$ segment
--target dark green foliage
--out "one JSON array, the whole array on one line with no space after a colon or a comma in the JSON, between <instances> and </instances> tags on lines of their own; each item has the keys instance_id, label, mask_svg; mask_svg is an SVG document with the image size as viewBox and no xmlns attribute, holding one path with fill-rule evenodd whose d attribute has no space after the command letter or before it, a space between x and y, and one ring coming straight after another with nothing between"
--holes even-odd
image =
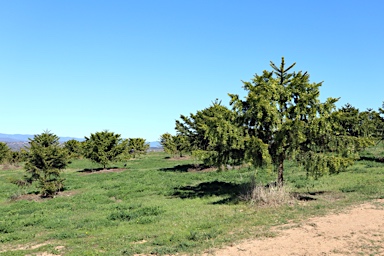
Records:
<instances>
[{"instance_id":1,"label":"dark green foliage","mask_svg":"<svg viewBox=\"0 0 384 256\"><path fill-rule=\"evenodd\" d=\"M127 149L128 149L131 156L135 157L146 153L149 148L149 144L145 142L147 141L146 140L142 138L129 138L127 144Z\"/></svg>"},{"instance_id":2,"label":"dark green foliage","mask_svg":"<svg viewBox=\"0 0 384 256\"><path fill-rule=\"evenodd\" d=\"M173 136L169 133L165 133L160 136L160 143L162 146L165 152L172 155L175 155L177 151L176 148L175 141L173 140L174 136Z\"/></svg>"},{"instance_id":3,"label":"dark green foliage","mask_svg":"<svg viewBox=\"0 0 384 256\"><path fill-rule=\"evenodd\" d=\"M381 116L384 115L384 101L381 108L380 107L378 113L378 117L376 117L377 122L374 124L376 124L375 129L376 127L376 137L381 140L383 140L384 138L384 117Z\"/></svg>"},{"instance_id":4,"label":"dark green foliage","mask_svg":"<svg viewBox=\"0 0 384 256\"><path fill-rule=\"evenodd\" d=\"M260 75L256 74L250 82L243 82L247 94L244 99L240 99L238 95L230 94L232 110L223 106L216 100L212 106L189 116L181 116L181 120L176 121L176 130L189 140L193 154L203 161L207 165L212 165L220 168L224 165L251 163L255 166L268 166L272 164L278 173L277 182L282 185L284 181L284 161L294 159L302 163L308 174L317 178L326 173L337 173L343 170L352 163L353 159L357 159L360 150L372 144L372 137L377 130L375 125L380 118L376 112L370 111L360 113L349 105L337 112L335 105L338 99L329 97L323 104L319 99L321 83L311 83L307 72L292 72L295 63L287 67L283 57L280 67L271 62L272 71L265 71Z\"/></svg>"},{"instance_id":5,"label":"dark green foliage","mask_svg":"<svg viewBox=\"0 0 384 256\"><path fill-rule=\"evenodd\" d=\"M299 161L305 169L308 176L314 177L316 179L320 177L325 174L336 174L347 169L347 168L353 164L353 159L351 158L339 156L331 154L324 154L310 151L304 153L297 157Z\"/></svg>"},{"instance_id":6,"label":"dark green foliage","mask_svg":"<svg viewBox=\"0 0 384 256\"><path fill-rule=\"evenodd\" d=\"M3 142L0 142L0 163L1 163L9 157L10 151L10 150L7 144Z\"/></svg>"},{"instance_id":7,"label":"dark green foliage","mask_svg":"<svg viewBox=\"0 0 384 256\"><path fill-rule=\"evenodd\" d=\"M26 157L24 157L22 152L20 151L10 151L10 153L8 155L8 162L11 164L17 164L26 159L24 158Z\"/></svg>"},{"instance_id":8,"label":"dark green foliage","mask_svg":"<svg viewBox=\"0 0 384 256\"><path fill-rule=\"evenodd\" d=\"M39 135L35 135L34 138L29 140L29 152L27 157L27 161L25 166L27 174L25 181L30 184L36 181L38 182L38 187L40 190L40 194L44 197L48 197L53 196L63 189L64 185L64 180L61 176L61 171L67 167L67 152L59 145L59 137L47 131Z\"/></svg>"},{"instance_id":9,"label":"dark green foliage","mask_svg":"<svg viewBox=\"0 0 384 256\"><path fill-rule=\"evenodd\" d=\"M189 152L191 151L191 147L189 139L187 136L180 134L175 135L177 136L173 136L169 133L165 133L161 135L160 139L160 143L166 153L173 155L179 154L180 157L182 157L184 153Z\"/></svg>"},{"instance_id":10,"label":"dark green foliage","mask_svg":"<svg viewBox=\"0 0 384 256\"><path fill-rule=\"evenodd\" d=\"M334 118L339 126L335 127L339 133L344 135L356 137L381 137L384 121L379 112L374 111L371 109L361 112L356 108L350 105L351 104L347 104L334 113Z\"/></svg>"},{"instance_id":11,"label":"dark green foliage","mask_svg":"<svg viewBox=\"0 0 384 256\"><path fill-rule=\"evenodd\" d=\"M340 124L341 128L341 132L346 135L358 137L361 133L361 127L362 129L361 122L360 113L358 109L355 108L349 104L347 104L337 111L338 123Z\"/></svg>"},{"instance_id":12,"label":"dark green foliage","mask_svg":"<svg viewBox=\"0 0 384 256\"><path fill-rule=\"evenodd\" d=\"M183 157L183 154L190 151L190 143L188 139L189 138L180 134L177 134L177 135L173 137L173 140L176 148L176 152L178 153L180 157Z\"/></svg>"},{"instance_id":13,"label":"dark green foliage","mask_svg":"<svg viewBox=\"0 0 384 256\"><path fill-rule=\"evenodd\" d=\"M176 129L183 137L188 138L192 153L192 154L203 161L205 165L211 166L215 166L220 168L224 165L231 164L239 164L244 157L243 149L244 147L244 141L243 130L237 123L236 116L234 112L223 106L220 102L216 101L213 105L203 110L189 116L189 117L181 115L181 121L176 121Z\"/></svg>"},{"instance_id":14,"label":"dark green foliage","mask_svg":"<svg viewBox=\"0 0 384 256\"><path fill-rule=\"evenodd\" d=\"M253 152L247 154L253 163L259 164L264 159L270 159L278 172L278 183L283 185L284 161L298 155L304 160L302 154L306 152L312 152L316 154L321 148L331 140L333 135L330 117L337 99L330 98L324 103L319 102L319 89L322 83L309 83L309 75L305 72L288 72L294 67L295 63L286 68L283 57L280 67L271 62L272 71L264 71L262 75L255 75L251 82L244 82L244 88L248 93L244 100L240 100L238 95L231 95L231 104L238 115L250 141L257 141L257 147L252 144L246 145L246 152L250 150ZM321 165L315 167L322 173Z\"/></svg>"},{"instance_id":15,"label":"dark green foliage","mask_svg":"<svg viewBox=\"0 0 384 256\"><path fill-rule=\"evenodd\" d=\"M76 140L72 139L73 140L69 140L64 143L64 147L68 152L70 158L79 158L82 156L83 152L82 143Z\"/></svg>"},{"instance_id":16,"label":"dark green foliage","mask_svg":"<svg viewBox=\"0 0 384 256\"><path fill-rule=\"evenodd\" d=\"M84 156L94 162L102 165L105 170L107 165L111 162L118 160L120 155L127 149L127 141L121 139L121 135L105 130L101 132L97 132L93 134L89 137L85 137L84 150Z\"/></svg>"}]
</instances>

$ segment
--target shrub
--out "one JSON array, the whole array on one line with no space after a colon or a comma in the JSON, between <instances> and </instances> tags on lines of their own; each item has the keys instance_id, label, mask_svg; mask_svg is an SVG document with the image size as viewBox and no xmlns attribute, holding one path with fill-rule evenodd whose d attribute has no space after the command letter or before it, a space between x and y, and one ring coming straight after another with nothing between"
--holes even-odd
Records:
<instances>
[{"instance_id":1,"label":"shrub","mask_svg":"<svg viewBox=\"0 0 384 256\"><path fill-rule=\"evenodd\" d=\"M83 153L82 143L74 139L70 140L69 140L64 143L64 147L68 152L70 158L77 158L77 159L81 157Z\"/></svg>"},{"instance_id":2,"label":"shrub","mask_svg":"<svg viewBox=\"0 0 384 256\"><path fill-rule=\"evenodd\" d=\"M107 165L111 162L118 160L120 155L126 150L127 146L127 141L122 139L120 134L115 134L114 132L110 132L106 130L93 134L89 137L85 137L84 148L84 156L92 161L101 165L105 169Z\"/></svg>"},{"instance_id":3,"label":"shrub","mask_svg":"<svg viewBox=\"0 0 384 256\"><path fill-rule=\"evenodd\" d=\"M7 144L3 142L0 142L0 164L5 160L7 159L10 152L10 150Z\"/></svg>"},{"instance_id":4,"label":"shrub","mask_svg":"<svg viewBox=\"0 0 384 256\"><path fill-rule=\"evenodd\" d=\"M27 174L24 181L14 182L22 187L27 184L31 184L37 180L41 196L46 197L52 197L64 188L64 179L61 178L60 174L67 164L67 152L59 145L59 137L47 131L39 135L35 135L34 138L29 140L29 152L27 157L27 161L25 166Z\"/></svg>"}]
</instances>

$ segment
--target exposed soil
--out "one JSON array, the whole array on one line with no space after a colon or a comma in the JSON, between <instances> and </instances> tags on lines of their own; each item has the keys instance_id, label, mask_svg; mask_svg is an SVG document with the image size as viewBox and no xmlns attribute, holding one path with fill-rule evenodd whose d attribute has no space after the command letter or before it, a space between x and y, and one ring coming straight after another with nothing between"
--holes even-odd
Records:
<instances>
[{"instance_id":1,"label":"exposed soil","mask_svg":"<svg viewBox=\"0 0 384 256\"><path fill-rule=\"evenodd\" d=\"M362 204L346 210L341 213L336 213L321 217L316 217L308 219L299 224L292 224L275 227L272 231L277 232L277 237L259 239L251 239L223 248L215 250L211 250L202 255L233 256L241 256L250 255L254 256L283 255L328 255L384 255L384 198L371 203Z\"/></svg>"},{"instance_id":2,"label":"exposed soil","mask_svg":"<svg viewBox=\"0 0 384 256\"><path fill-rule=\"evenodd\" d=\"M25 200L38 202L46 200L50 200L50 198L46 198L42 197L38 194L21 194L23 195L14 196L14 197L10 199L14 201ZM74 190L72 191L63 191L58 193L55 197L59 197L72 196L80 192L78 191L80 190Z\"/></svg>"},{"instance_id":3,"label":"exposed soil","mask_svg":"<svg viewBox=\"0 0 384 256\"><path fill-rule=\"evenodd\" d=\"M6 163L8 164L0 164L0 170L17 170L21 168L19 164L10 164Z\"/></svg>"},{"instance_id":4,"label":"exposed soil","mask_svg":"<svg viewBox=\"0 0 384 256\"><path fill-rule=\"evenodd\" d=\"M24 245L20 245L15 248L7 250L1 251L0 252L0 253L5 252L11 252L11 251L15 252L21 250L33 250L41 247L50 244L49 242L45 242L45 243L36 244L34 245L30 244ZM54 253L56 254L54 254L46 252L42 252L31 254L27 254L24 256L61 256L58 253L59 252L65 248L64 246L57 246L54 248L57 253Z\"/></svg>"},{"instance_id":5,"label":"exposed soil","mask_svg":"<svg viewBox=\"0 0 384 256\"><path fill-rule=\"evenodd\" d=\"M192 167L187 169L187 172L210 172L217 171L217 168L215 167L209 167L199 166L195 166L197 167Z\"/></svg>"}]
</instances>

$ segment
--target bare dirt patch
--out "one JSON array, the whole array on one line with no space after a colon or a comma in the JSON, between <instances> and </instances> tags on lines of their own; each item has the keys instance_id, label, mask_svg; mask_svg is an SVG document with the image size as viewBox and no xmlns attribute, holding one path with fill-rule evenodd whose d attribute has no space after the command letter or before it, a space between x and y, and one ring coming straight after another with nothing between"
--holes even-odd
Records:
<instances>
[{"instance_id":1,"label":"bare dirt patch","mask_svg":"<svg viewBox=\"0 0 384 256\"><path fill-rule=\"evenodd\" d=\"M22 195L17 195L12 197L11 200L14 201L25 200L39 202L50 199L52 198L46 198L42 197L38 194L20 194ZM58 193L55 197L66 197L72 196L81 192L78 190L73 190L71 191L63 191Z\"/></svg>"},{"instance_id":2,"label":"bare dirt patch","mask_svg":"<svg viewBox=\"0 0 384 256\"><path fill-rule=\"evenodd\" d=\"M18 164L14 164L4 163L5 164L0 164L0 170L17 170L22 168L22 166Z\"/></svg>"},{"instance_id":3,"label":"bare dirt patch","mask_svg":"<svg viewBox=\"0 0 384 256\"><path fill-rule=\"evenodd\" d=\"M242 256L249 255L268 255L334 255L384 255L384 199L359 205L346 210L340 213L336 213L321 217L316 217L308 219L299 224L283 225L274 228L270 231L277 232L277 237L260 239L250 239L231 246L208 252L202 255Z\"/></svg>"},{"instance_id":4,"label":"bare dirt patch","mask_svg":"<svg viewBox=\"0 0 384 256\"><path fill-rule=\"evenodd\" d=\"M199 166L195 166L190 168L189 169L188 167L187 172L212 172L217 170L217 168L215 167L211 167Z\"/></svg>"},{"instance_id":5,"label":"bare dirt patch","mask_svg":"<svg viewBox=\"0 0 384 256\"><path fill-rule=\"evenodd\" d=\"M218 167L212 167L201 165L195 165L192 167L187 169L188 172L207 172L218 171ZM224 167L220 170L224 171L236 169L240 169L244 167L245 166L228 166Z\"/></svg>"},{"instance_id":6,"label":"bare dirt patch","mask_svg":"<svg viewBox=\"0 0 384 256\"><path fill-rule=\"evenodd\" d=\"M19 245L13 248L10 248L6 250L2 251L0 251L0 253L7 252L14 252L22 250L34 250L49 244L51 243L47 241L47 242L36 244ZM39 256L61 256L58 254L53 254L46 252L37 252L39 253L30 254L26 254L26 256L32 256L30 255ZM56 246L55 249L58 252L62 251L65 247L63 246Z\"/></svg>"}]
</instances>

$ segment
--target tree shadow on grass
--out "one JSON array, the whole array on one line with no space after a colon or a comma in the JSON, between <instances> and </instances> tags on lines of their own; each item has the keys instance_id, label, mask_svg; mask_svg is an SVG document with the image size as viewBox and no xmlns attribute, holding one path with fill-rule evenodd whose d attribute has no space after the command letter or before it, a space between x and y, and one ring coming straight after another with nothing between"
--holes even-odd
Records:
<instances>
[{"instance_id":1,"label":"tree shadow on grass","mask_svg":"<svg viewBox=\"0 0 384 256\"><path fill-rule=\"evenodd\" d=\"M368 156L361 156L359 160L360 161L372 161L382 163L384 163L384 157L380 157Z\"/></svg>"},{"instance_id":2,"label":"tree shadow on grass","mask_svg":"<svg viewBox=\"0 0 384 256\"><path fill-rule=\"evenodd\" d=\"M222 199L214 202L211 204L236 204L243 200L242 196L246 194L251 187L252 186L250 182L239 184L229 182L217 181L212 181L208 182L203 182L197 185L193 186L188 186L178 187L174 188L174 192L170 196L177 197L184 199L190 199L207 197L218 196L225 197ZM315 201L322 197L326 194L330 194L330 192L322 191L317 191L315 192L309 192L305 193L293 192L290 193L293 198L299 201ZM268 185L264 186L267 188Z\"/></svg>"},{"instance_id":3,"label":"tree shadow on grass","mask_svg":"<svg viewBox=\"0 0 384 256\"><path fill-rule=\"evenodd\" d=\"M302 201L314 201L318 199L315 197L314 197L313 193L302 193L294 192L290 194L297 200Z\"/></svg>"},{"instance_id":4,"label":"tree shadow on grass","mask_svg":"<svg viewBox=\"0 0 384 256\"><path fill-rule=\"evenodd\" d=\"M324 200L331 201L338 200L345 197L343 194L343 193L332 191L311 191L313 192L307 191L309 192L291 192L292 197L299 201L309 201Z\"/></svg>"},{"instance_id":5,"label":"tree shadow on grass","mask_svg":"<svg viewBox=\"0 0 384 256\"><path fill-rule=\"evenodd\" d=\"M239 197L244 190L247 184L236 184L228 182L216 181L212 181L210 182L203 182L195 186L188 186L178 187L174 188L174 192L171 196L178 197L183 199L187 199L200 198L214 196L220 196L227 197L212 204L235 204L239 202Z\"/></svg>"},{"instance_id":6,"label":"tree shadow on grass","mask_svg":"<svg viewBox=\"0 0 384 256\"><path fill-rule=\"evenodd\" d=\"M191 172L206 171L210 171L215 170L218 168L213 168L203 165L187 164L183 164L185 165L177 165L173 167L167 168L163 168L159 169L160 171L169 172Z\"/></svg>"},{"instance_id":7,"label":"tree shadow on grass","mask_svg":"<svg viewBox=\"0 0 384 256\"><path fill-rule=\"evenodd\" d=\"M191 164L186 164L184 165L177 165L173 167L165 168L158 169L161 171L168 172L189 172L187 171L195 166Z\"/></svg>"},{"instance_id":8,"label":"tree shadow on grass","mask_svg":"<svg viewBox=\"0 0 384 256\"><path fill-rule=\"evenodd\" d=\"M101 168L90 168L92 169L86 168L82 170L78 170L77 172L84 173L93 173L109 171L117 170L121 170L121 168L117 167L110 167L104 168L106 169L99 167Z\"/></svg>"}]
</instances>

